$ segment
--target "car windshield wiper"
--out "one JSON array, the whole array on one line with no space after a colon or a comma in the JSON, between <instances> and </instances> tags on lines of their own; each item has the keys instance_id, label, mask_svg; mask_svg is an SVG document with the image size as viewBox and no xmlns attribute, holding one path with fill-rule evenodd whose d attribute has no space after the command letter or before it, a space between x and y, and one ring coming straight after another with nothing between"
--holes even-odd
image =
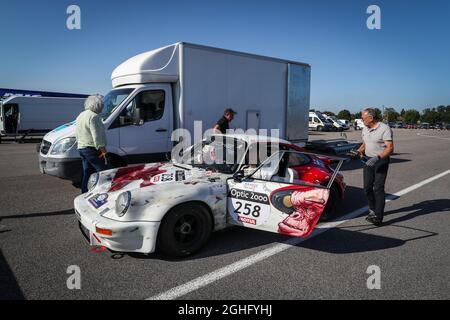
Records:
<instances>
[{"instance_id":1,"label":"car windshield wiper","mask_svg":"<svg viewBox=\"0 0 450 320\"><path fill-rule=\"evenodd\" d=\"M173 164L174 166L185 170L191 170L191 168L182 166L178 164L174 163Z\"/></svg>"}]
</instances>

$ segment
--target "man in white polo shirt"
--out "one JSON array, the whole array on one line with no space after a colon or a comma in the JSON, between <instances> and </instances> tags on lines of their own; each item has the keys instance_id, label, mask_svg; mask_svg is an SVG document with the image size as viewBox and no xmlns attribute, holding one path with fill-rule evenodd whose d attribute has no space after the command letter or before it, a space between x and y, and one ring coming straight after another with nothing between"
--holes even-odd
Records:
<instances>
[{"instance_id":1,"label":"man in white polo shirt","mask_svg":"<svg viewBox=\"0 0 450 320\"><path fill-rule=\"evenodd\" d=\"M364 191L368 200L369 209L369 213L366 220L377 226L381 226L383 220L385 203L385 192L384 188L390 160L390 156L393 152L394 147L393 140L393 134L391 128L387 125L377 120L375 110L371 108L367 108L362 111L361 115L365 126L362 131L362 135L363 143L358 151L361 157L365 156L366 162L363 170L364 184Z\"/></svg>"}]
</instances>

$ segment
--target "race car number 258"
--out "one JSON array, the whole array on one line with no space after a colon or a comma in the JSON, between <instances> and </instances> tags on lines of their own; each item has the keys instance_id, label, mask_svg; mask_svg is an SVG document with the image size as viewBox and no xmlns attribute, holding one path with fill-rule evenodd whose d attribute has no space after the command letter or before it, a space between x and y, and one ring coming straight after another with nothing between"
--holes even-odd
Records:
<instances>
[{"instance_id":1,"label":"race car number 258","mask_svg":"<svg viewBox=\"0 0 450 320\"><path fill-rule=\"evenodd\" d=\"M270 216L269 196L266 194L240 189L231 189L229 195L229 200L228 207L229 213L234 220L241 223L258 226L264 224Z\"/></svg>"}]
</instances>

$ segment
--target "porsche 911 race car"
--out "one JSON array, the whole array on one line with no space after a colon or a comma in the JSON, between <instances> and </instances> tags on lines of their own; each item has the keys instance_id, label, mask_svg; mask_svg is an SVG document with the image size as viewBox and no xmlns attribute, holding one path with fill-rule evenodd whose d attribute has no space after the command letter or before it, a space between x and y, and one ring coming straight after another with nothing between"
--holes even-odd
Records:
<instances>
[{"instance_id":1,"label":"porsche 911 race car","mask_svg":"<svg viewBox=\"0 0 450 320\"><path fill-rule=\"evenodd\" d=\"M307 153L301 148L284 140L263 136L234 135L214 135L189 148L179 159L170 162L135 165L94 173L89 180L89 192L75 198L74 206L81 230L93 246L104 246L112 251L123 252L151 253L158 249L167 256L182 257L196 253L209 239L211 232L235 225L293 236L306 237L311 233L320 218L331 218L336 205L344 195L345 185L342 175L337 173L343 160L339 159L336 169L331 169L332 158Z\"/></svg>"}]
</instances>

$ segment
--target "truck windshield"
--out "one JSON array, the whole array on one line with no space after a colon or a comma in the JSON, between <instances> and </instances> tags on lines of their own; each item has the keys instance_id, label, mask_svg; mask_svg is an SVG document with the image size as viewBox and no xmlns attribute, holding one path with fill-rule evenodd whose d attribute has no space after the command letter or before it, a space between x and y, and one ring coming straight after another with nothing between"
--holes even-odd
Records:
<instances>
[{"instance_id":1,"label":"truck windshield","mask_svg":"<svg viewBox=\"0 0 450 320\"><path fill-rule=\"evenodd\" d=\"M200 143L194 145L186 150L186 154L182 158L181 163L190 165L194 167L198 167L215 172L219 172L227 174L232 174L238 167L246 151L246 145L244 141L232 138L227 138L224 136L213 136L208 139L204 140Z\"/></svg>"},{"instance_id":2,"label":"truck windshield","mask_svg":"<svg viewBox=\"0 0 450 320\"><path fill-rule=\"evenodd\" d=\"M123 89L118 89L110 91L103 99L104 107L102 112L100 115L103 120L106 120L113 112L129 95L134 89L132 88L125 88Z\"/></svg>"}]
</instances>

